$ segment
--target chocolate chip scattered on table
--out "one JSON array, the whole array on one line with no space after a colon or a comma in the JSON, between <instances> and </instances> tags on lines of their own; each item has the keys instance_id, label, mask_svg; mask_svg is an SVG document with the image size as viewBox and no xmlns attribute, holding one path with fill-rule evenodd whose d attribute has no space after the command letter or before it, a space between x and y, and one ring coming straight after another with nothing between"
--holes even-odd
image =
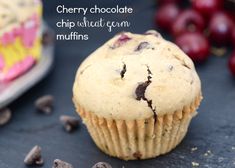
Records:
<instances>
[{"instance_id":1,"label":"chocolate chip scattered on table","mask_svg":"<svg viewBox=\"0 0 235 168\"><path fill-rule=\"evenodd\" d=\"M96 164L91 167L93 168L112 168L112 167L109 163L105 162L100 162L96 163Z\"/></svg>"},{"instance_id":2,"label":"chocolate chip scattered on table","mask_svg":"<svg viewBox=\"0 0 235 168\"><path fill-rule=\"evenodd\" d=\"M10 120L12 115L12 113L10 109L8 108L2 108L4 109L0 109L0 126L6 125Z\"/></svg>"},{"instance_id":3,"label":"chocolate chip scattered on table","mask_svg":"<svg viewBox=\"0 0 235 168\"><path fill-rule=\"evenodd\" d=\"M70 116L66 115L61 115L60 118L60 120L64 127L67 132L72 132L78 128L79 124L79 120L75 117Z\"/></svg>"},{"instance_id":4,"label":"chocolate chip scattered on table","mask_svg":"<svg viewBox=\"0 0 235 168\"><path fill-rule=\"evenodd\" d=\"M52 168L73 168L73 166L71 164L61 160L57 159L55 159L53 164Z\"/></svg>"},{"instance_id":5,"label":"chocolate chip scattered on table","mask_svg":"<svg viewBox=\"0 0 235 168\"><path fill-rule=\"evenodd\" d=\"M35 165L40 166L42 166L44 162L41 155L41 147L37 145L35 146L34 146L26 156L24 160L24 163L29 166Z\"/></svg>"},{"instance_id":6,"label":"chocolate chip scattered on table","mask_svg":"<svg viewBox=\"0 0 235 168\"><path fill-rule=\"evenodd\" d=\"M51 95L45 95L43 96L38 98L35 102L35 106L38 111L46 114L51 114L53 109L54 97Z\"/></svg>"}]
</instances>

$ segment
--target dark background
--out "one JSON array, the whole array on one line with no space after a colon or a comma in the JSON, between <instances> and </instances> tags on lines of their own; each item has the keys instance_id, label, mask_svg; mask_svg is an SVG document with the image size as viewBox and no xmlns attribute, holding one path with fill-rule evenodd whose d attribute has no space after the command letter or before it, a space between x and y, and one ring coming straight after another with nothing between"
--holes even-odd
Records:
<instances>
[{"instance_id":1,"label":"dark background","mask_svg":"<svg viewBox=\"0 0 235 168\"><path fill-rule=\"evenodd\" d=\"M84 33L88 33L91 38L87 41L56 41L55 60L54 67L51 73L37 85L19 99L10 105L13 112L13 117L10 123L0 129L0 168L25 168L23 160L28 151L36 144L42 146L42 155L45 162L43 167L48 168L52 167L53 160L57 158L64 160L73 164L75 168L91 168L94 163L101 161L105 161L110 163L115 168L152 168L156 167L163 168L187 168L192 167L192 162L199 162L199 167L212 168L231 168L235 167L235 150L231 147L235 147L235 80L230 74L227 68L227 56L221 58L213 56L203 65L197 66L197 70L202 81L203 94L204 98L199 110L199 115L192 121L187 135L181 144L169 154L153 159L142 161L124 161L110 157L101 152L92 141L84 125L81 124L79 129L71 135L64 131L59 121L59 116L65 114L77 116L72 103L72 87L76 70L83 59L117 32L121 31L124 29L115 29L112 33L108 33L106 29L96 29L93 28L85 30L76 29L72 30ZM86 17L97 20L100 16L110 20L129 20L132 24L130 28L124 30L137 33L142 33L149 29L155 28L153 20L156 8L154 0L148 0L144 1L138 0L134 1L114 0L76 0L44 0L44 18L51 27L58 33L70 31L56 28L55 23L61 18L78 19L83 16L73 14L63 15L58 15L55 10L56 4L64 4L71 7L90 6L97 4L104 7L110 7L119 4L120 6L127 5L134 8L134 14L128 15L91 15ZM34 100L45 94L51 94L55 96L55 106L54 113L49 116L43 115L36 112L34 106ZM207 156L203 155L209 150L213 153ZM199 149L191 153L192 147L196 147ZM166 34L162 34L166 38L168 38Z\"/></svg>"}]
</instances>

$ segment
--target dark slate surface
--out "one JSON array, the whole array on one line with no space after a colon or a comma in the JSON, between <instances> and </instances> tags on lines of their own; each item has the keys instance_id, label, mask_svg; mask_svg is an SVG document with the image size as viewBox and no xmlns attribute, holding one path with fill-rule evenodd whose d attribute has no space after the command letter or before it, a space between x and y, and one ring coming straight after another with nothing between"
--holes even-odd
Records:
<instances>
[{"instance_id":1,"label":"dark slate surface","mask_svg":"<svg viewBox=\"0 0 235 168\"><path fill-rule=\"evenodd\" d=\"M14 111L12 121L4 127L0 128L0 168L24 168L23 159L27 152L36 144L40 145L43 150L42 154L45 161L44 168L50 168L54 159L57 158L67 161L73 164L75 168L90 168L95 163L99 161L105 161L111 163L114 168L151 168L155 167L164 168L187 168L191 167L191 162L198 162L202 168L231 168L235 167L235 150L231 148L235 146L235 88L235 79L231 77L227 69L227 57L220 58L216 57L211 57L205 65L196 66L202 81L204 99L200 107L198 116L192 122L188 134L181 144L169 154L157 158L144 161L124 161L114 158L109 157L98 150L90 138L86 130L84 124L80 126L79 130L71 134L64 132L59 122L59 117L62 113L76 116L73 105L71 100L72 94L71 90L76 70L78 66L85 57L104 42L120 30L116 29L113 33L107 33L106 30L88 29L91 38L89 41L57 42L55 66L53 71L45 79L9 107ZM114 0L96 1L82 1L52 0L44 2L45 6L45 19L56 31L55 22L59 20L55 12L55 5L61 3L73 6L88 6L99 2L103 6L112 6L116 3L129 5L133 7L136 12L132 15L127 16L117 15L119 19L127 19L132 22L132 26L129 30L134 32L141 33L154 27L153 18L155 8L154 1L150 0L146 1L121 1ZM35 112L33 103L36 98L45 94L51 94L55 96L56 100L54 113L49 116L42 115ZM65 16L62 17L73 19L81 16L70 15ZM116 19L117 16L111 15L104 15L105 18ZM204 155L209 149L213 153L208 156ZM192 147L196 147L199 149L191 153ZM97 15L92 17L97 18L101 16Z\"/></svg>"}]
</instances>

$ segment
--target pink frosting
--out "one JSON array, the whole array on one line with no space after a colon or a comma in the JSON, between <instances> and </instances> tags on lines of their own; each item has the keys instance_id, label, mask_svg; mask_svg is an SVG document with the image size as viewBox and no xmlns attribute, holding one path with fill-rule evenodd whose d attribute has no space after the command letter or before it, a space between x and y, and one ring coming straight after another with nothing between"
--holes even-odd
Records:
<instances>
[{"instance_id":1,"label":"pink frosting","mask_svg":"<svg viewBox=\"0 0 235 168\"><path fill-rule=\"evenodd\" d=\"M6 34L5 32L1 38L1 41L3 45L7 45L9 43L13 43L15 39L15 37L13 33L14 32L6 32Z\"/></svg>"},{"instance_id":2,"label":"pink frosting","mask_svg":"<svg viewBox=\"0 0 235 168\"><path fill-rule=\"evenodd\" d=\"M7 82L12 80L18 77L24 73L32 67L35 63L35 59L31 56L27 56L25 59L17 63L12 67L9 70L4 76L2 80L2 81Z\"/></svg>"},{"instance_id":3,"label":"pink frosting","mask_svg":"<svg viewBox=\"0 0 235 168\"><path fill-rule=\"evenodd\" d=\"M39 28L40 22L39 18L37 14L33 14L31 18L28 21L24 23L19 27L14 28L12 31L4 33L0 39L0 43L1 41L2 45L5 45L10 44L14 42L16 37L21 36L22 40L23 43L25 47L29 48L33 46L34 41L36 40L37 32Z\"/></svg>"},{"instance_id":4,"label":"pink frosting","mask_svg":"<svg viewBox=\"0 0 235 168\"><path fill-rule=\"evenodd\" d=\"M22 35L22 28L20 27L16 27L18 28L14 28L12 31L4 33L0 39L0 40L3 46L4 45L10 44L14 42L16 38L17 37L21 35Z\"/></svg>"},{"instance_id":5,"label":"pink frosting","mask_svg":"<svg viewBox=\"0 0 235 168\"><path fill-rule=\"evenodd\" d=\"M17 27L13 29L13 33L15 37L17 37L21 35L22 35L22 30L23 32L22 26L18 27Z\"/></svg>"},{"instance_id":6,"label":"pink frosting","mask_svg":"<svg viewBox=\"0 0 235 168\"><path fill-rule=\"evenodd\" d=\"M29 48L32 47L37 35L38 25L39 25L38 23L38 19L37 15L33 15L33 16L28 22L24 23L23 28L22 34L23 40L24 45Z\"/></svg>"},{"instance_id":7,"label":"pink frosting","mask_svg":"<svg viewBox=\"0 0 235 168\"><path fill-rule=\"evenodd\" d=\"M0 53L0 69L1 71L4 67L4 63L5 65L3 57Z\"/></svg>"}]
</instances>

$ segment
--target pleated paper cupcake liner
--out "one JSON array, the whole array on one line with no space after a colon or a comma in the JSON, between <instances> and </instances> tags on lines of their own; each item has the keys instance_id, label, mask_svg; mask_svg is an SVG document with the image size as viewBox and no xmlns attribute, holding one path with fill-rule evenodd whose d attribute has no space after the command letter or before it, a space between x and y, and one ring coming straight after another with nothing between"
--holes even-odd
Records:
<instances>
[{"instance_id":1,"label":"pleated paper cupcake liner","mask_svg":"<svg viewBox=\"0 0 235 168\"><path fill-rule=\"evenodd\" d=\"M108 119L99 117L92 112L87 111L76 102L75 103L77 110L86 126L91 136L95 143L102 151L111 156L126 160L145 159L152 158L169 152L177 146L182 140L186 134L190 122L193 117L196 113L196 109L199 105L201 100L201 95L199 95L194 102L190 105L185 107L180 110L173 113L157 117L157 121L155 123L153 117L146 119L128 121L124 120L120 120Z\"/></svg>"}]
</instances>

